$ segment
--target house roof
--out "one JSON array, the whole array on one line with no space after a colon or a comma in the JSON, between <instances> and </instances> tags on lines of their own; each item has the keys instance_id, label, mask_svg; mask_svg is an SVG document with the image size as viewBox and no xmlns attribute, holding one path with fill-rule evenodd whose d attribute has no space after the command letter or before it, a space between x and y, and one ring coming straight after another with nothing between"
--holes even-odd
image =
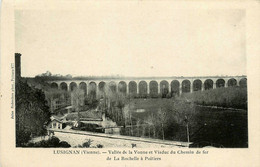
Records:
<instances>
[{"instance_id":1,"label":"house roof","mask_svg":"<svg viewBox=\"0 0 260 167\"><path fill-rule=\"evenodd\" d=\"M51 122L56 121L60 123L63 123L63 121L58 119L55 119L55 118L51 120Z\"/></svg>"},{"instance_id":2,"label":"house roof","mask_svg":"<svg viewBox=\"0 0 260 167\"><path fill-rule=\"evenodd\" d=\"M66 118L64 116L60 117L55 115L53 115L50 117L51 121L56 120L61 122L62 120L62 119Z\"/></svg>"}]
</instances>

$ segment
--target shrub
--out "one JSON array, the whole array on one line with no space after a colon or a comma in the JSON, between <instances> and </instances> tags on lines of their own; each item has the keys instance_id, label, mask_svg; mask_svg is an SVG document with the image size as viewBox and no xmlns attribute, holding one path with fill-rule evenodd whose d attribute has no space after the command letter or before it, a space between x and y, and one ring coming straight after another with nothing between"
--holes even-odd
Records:
<instances>
[{"instance_id":1,"label":"shrub","mask_svg":"<svg viewBox=\"0 0 260 167\"><path fill-rule=\"evenodd\" d=\"M42 140L38 142L34 143L31 142L26 144L25 147L41 147L46 148L55 147L59 147L68 148L72 146L65 141L62 141L60 142L59 138L58 138L54 136L49 139L47 140Z\"/></svg>"},{"instance_id":2,"label":"shrub","mask_svg":"<svg viewBox=\"0 0 260 167\"><path fill-rule=\"evenodd\" d=\"M52 147L59 147L59 142L60 142L59 138L58 138L54 136L50 139L49 140L49 145Z\"/></svg>"},{"instance_id":3,"label":"shrub","mask_svg":"<svg viewBox=\"0 0 260 167\"><path fill-rule=\"evenodd\" d=\"M99 144L95 145L98 147L96 148L103 148L103 145Z\"/></svg>"},{"instance_id":4,"label":"shrub","mask_svg":"<svg viewBox=\"0 0 260 167\"><path fill-rule=\"evenodd\" d=\"M90 139L88 139L86 143L85 141L82 145L82 147L87 148L89 148L90 147L92 142L94 141Z\"/></svg>"},{"instance_id":5,"label":"shrub","mask_svg":"<svg viewBox=\"0 0 260 167\"><path fill-rule=\"evenodd\" d=\"M44 140L41 141L36 143L35 143L34 147L51 147L49 139L48 141Z\"/></svg>"},{"instance_id":6,"label":"shrub","mask_svg":"<svg viewBox=\"0 0 260 167\"><path fill-rule=\"evenodd\" d=\"M59 147L66 148L68 148L72 146L65 141L61 141L59 144Z\"/></svg>"},{"instance_id":7,"label":"shrub","mask_svg":"<svg viewBox=\"0 0 260 167\"><path fill-rule=\"evenodd\" d=\"M31 133L29 131L25 130L16 130L16 145L17 147L22 146L23 146L32 138L30 137Z\"/></svg>"},{"instance_id":8,"label":"shrub","mask_svg":"<svg viewBox=\"0 0 260 167\"><path fill-rule=\"evenodd\" d=\"M34 147L34 143L29 142L26 146L27 147Z\"/></svg>"}]
</instances>

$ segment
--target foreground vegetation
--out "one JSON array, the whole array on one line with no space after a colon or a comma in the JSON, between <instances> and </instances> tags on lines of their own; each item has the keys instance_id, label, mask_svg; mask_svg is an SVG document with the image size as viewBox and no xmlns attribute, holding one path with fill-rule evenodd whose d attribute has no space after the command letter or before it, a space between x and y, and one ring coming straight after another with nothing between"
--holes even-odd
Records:
<instances>
[{"instance_id":1,"label":"foreground vegetation","mask_svg":"<svg viewBox=\"0 0 260 167\"><path fill-rule=\"evenodd\" d=\"M72 146L65 141L60 141L60 139L54 136L53 136L47 140L42 140L38 142L34 142L36 143L32 142L26 143L26 144L22 146L24 147L36 147L51 148L61 147L62 148L68 148Z\"/></svg>"},{"instance_id":2,"label":"foreground vegetation","mask_svg":"<svg viewBox=\"0 0 260 167\"><path fill-rule=\"evenodd\" d=\"M16 146L18 147L23 146L33 137L46 135L47 131L44 127L49 120L50 119L50 115L49 108L46 101L45 100L45 96L43 92L39 89L34 88L30 87L27 83L19 79L16 83L15 99L16 111Z\"/></svg>"}]
</instances>

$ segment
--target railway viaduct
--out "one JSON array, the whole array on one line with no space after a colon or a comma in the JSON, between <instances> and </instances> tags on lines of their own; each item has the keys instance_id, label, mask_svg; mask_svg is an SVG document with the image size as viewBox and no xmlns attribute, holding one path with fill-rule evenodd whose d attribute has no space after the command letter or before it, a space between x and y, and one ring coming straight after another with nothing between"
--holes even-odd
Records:
<instances>
[{"instance_id":1,"label":"railway viaduct","mask_svg":"<svg viewBox=\"0 0 260 167\"><path fill-rule=\"evenodd\" d=\"M121 92L127 94L133 94L145 97L145 96L149 95L152 97L160 94L165 95L170 93L170 96L177 95L184 93L191 93L195 91L202 91L210 89L216 89L222 87L227 87L236 86L247 87L247 76L209 76L207 77L182 77L146 78L128 78L106 79L84 80L85 79L75 80L77 79L65 80L58 80L48 81L52 88L67 91L72 91L76 88L82 89L87 95L91 93L95 94L97 98L102 96L105 90L105 86L109 86L110 89L115 92Z\"/></svg>"}]
</instances>

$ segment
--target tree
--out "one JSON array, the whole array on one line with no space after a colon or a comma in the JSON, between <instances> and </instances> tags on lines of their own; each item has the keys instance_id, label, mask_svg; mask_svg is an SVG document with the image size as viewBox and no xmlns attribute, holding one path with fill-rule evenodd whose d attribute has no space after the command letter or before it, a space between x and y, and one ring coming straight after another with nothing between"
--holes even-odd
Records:
<instances>
[{"instance_id":1,"label":"tree","mask_svg":"<svg viewBox=\"0 0 260 167\"><path fill-rule=\"evenodd\" d=\"M105 85L103 94L104 96L104 102L106 107L105 112L106 117L108 117L114 121L119 125L121 125L125 123L125 118L124 113L125 105L127 100L125 94L121 92L114 92L116 91L112 89L114 88L108 85Z\"/></svg>"},{"instance_id":2,"label":"tree","mask_svg":"<svg viewBox=\"0 0 260 167\"><path fill-rule=\"evenodd\" d=\"M16 101L16 146L21 147L19 146L24 146L24 144L28 142L33 136L38 136L45 135L46 133L46 129L44 128L44 124L48 122L50 118L50 113L49 108L47 105L47 101L45 100L45 96L42 90L33 88L29 86L26 82L24 82L19 79L16 83L15 99Z\"/></svg>"},{"instance_id":3,"label":"tree","mask_svg":"<svg viewBox=\"0 0 260 167\"><path fill-rule=\"evenodd\" d=\"M69 95L67 91L56 89L50 88L46 91L45 92L45 97L50 107L51 114L52 113L53 113L55 109L56 101L59 101L64 103L62 107L66 106L69 102L67 102L66 98L70 96Z\"/></svg>"},{"instance_id":4,"label":"tree","mask_svg":"<svg viewBox=\"0 0 260 167\"><path fill-rule=\"evenodd\" d=\"M81 89L76 88L72 91L71 96L71 101L72 107L78 114L78 122L80 119L80 112L82 109L84 105L84 91Z\"/></svg>"},{"instance_id":5,"label":"tree","mask_svg":"<svg viewBox=\"0 0 260 167\"><path fill-rule=\"evenodd\" d=\"M138 118L136 122L137 132L137 134L138 138L140 135L140 131L139 127L140 129L141 119Z\"/></svg>"},{"instance_id":6,"label":"tree","mask_svg":"<svg viewBox=\"0 0 260 167\"><path fill-rule=\"evenodd\" d=\"M151 135L150 136L151 132L151 126L153 129L153 136L155 139L155 133L156 135L155 128L155 122L156 124L154 116L152 113L151 115L149 115L145 122L148 124L149 134L149 139Z\"/></svg>"},{"instance_id":7,"label":"tree","mask_svg":"<svg viewBox=\"0 0 260 167\"><path fill-rule=\"evenodd\" d=\"M174 117L177 123L180 125L186 126L187 141L189 142L190 140L190 128L188 128L196 125L194 124L198 121L195 121L195 106L193 102L192 102L179 101L174 104Z\"/></svg>"},{"instance_id":8,"label":"tree","mask_svg":"<svg viewBox=\"0 0 260 167\"><path fill-rule=\"evenodd\" d=\"M168 120L167 121L168 117L167 110L160 108L157 115L158 117L158 119L160 123L162 132L162 137L164 141L165 138L164 129L166 126L166 124Z\"/></svg>"},{"instance_id":9,"label":"tree","mask_svg":"<svg viewBox=\"0 0 260 167\"><path fill-rule=\"evenodd\" d=\"M46 77L47 76L52 76L52 73L50 71L46 71L46 72L39 75L38 76Z\"/></svg>"},{"instance_id":10,"label":"tree","mask_svg":"<svg viewBox=\"0 0 260 167\"><path fill-rule=\"evenodd\" d=\"M125 107L126 103L126 96L122 93L117 93L116 106L119 110L118 109L119 114L118 112L118 118L117 122L120 124L124 124L122 122L124 118L123 115L123 108Z\"/></svg>"}]
</instances>

